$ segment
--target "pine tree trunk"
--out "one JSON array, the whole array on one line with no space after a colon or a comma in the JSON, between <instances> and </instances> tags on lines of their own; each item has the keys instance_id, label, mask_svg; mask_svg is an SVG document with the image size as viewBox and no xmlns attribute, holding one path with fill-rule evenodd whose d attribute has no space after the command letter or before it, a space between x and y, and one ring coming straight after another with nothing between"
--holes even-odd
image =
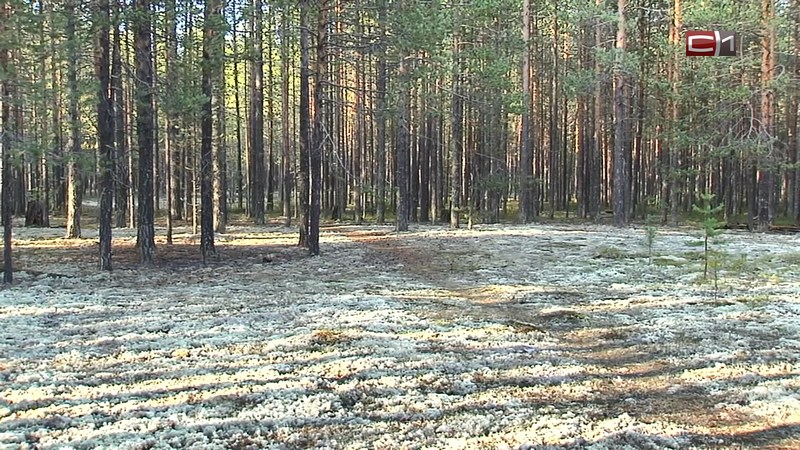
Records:
<instances>
[{"instance_id":1,"label":"pine tree trunk","mask_svg":"<svg viewBox=\"0 0 800 450\"><path fill-rule=\"evenodd\" d=\"M249 127L250 131L249 168L250 215L258 226L265 223L264 152L264 123L263 110L264 106L263 91L263 31L262 27L263 17L263 0L253 0L250 22L252 45L250 49L252 57L250 69L250 108Z\"/></svg>"},{"instance_id":2,"label":"pine tree trunk","mask_svg":"<svg viewBox=\"0 0 800 450\"><path fill-rule=\"evenodd\" d=\"M363 188L365 181L363 167L363 160L365 153L366 142L365 109L364 105L365 87L365 75L363 69L364 65L360 56L356 62L355 76L355 121L353 157L353 189L354 211L354 220L356 224L361 224L363 219L364 212L363 201ZM361 34L360 20L357 24L357 34Z\"/></svg>"},{"instance_id":3,"label":"pine tree trunk","mask_svg":"<svg viewBox=\"0 0 800 450\"><path fill-rule=\"evenodd\" d=\"M281 167L282 173L281 196L282 212L284 219L284 226L291 227L291 208L292 187L291 168L291 141L289 115L290 106L289 86L290 88L289 27L290 12L287 7L282 11L281 32Z\"/></svg>"},{"instance_id":4,"label":"pine tree trunk","mask_svg":"<svg viewBox=\"0 0 800 450\"><path fill-rule=\"evenodd\" d=\"M627 0L618 0L618 25L616 43L617 54L615 64L615 92L614 97L615 119L614 151L613 156L613 208L615 225L620 226L627 224L628 220L627 212L629 208L626 200L630 198L628 192L630 188L628 164L628 159L626 131L626 121L629 120L625 85L627 81L623 66L626 47L626 14Z\"/></svg>"},{"instance_id":5,"label":"pine tree trunk","mask_svg":"<svg viewBox=\"0 0 800 450\"><path fill-rule=\"evenodd\" d=\"M460 217L462 202L462 161L464 145L463 120L464 110L463 103L461 82L460 45L460 35L456 33L453 39L454 70L452 76L452 113L451 118L452 122L451 153L451 183L450 224L451 228L460 228Z\"/></svg>"},{"instance_id":6,"label":"pine tree trunk","mask_svg":"<svg viewBox=\"0 0 800 450\"><path fill-rule=\"evenodd\" d=\"M376 150L375 154L376 164L375 183L376 221L378 225L385 223L386 197L386 106L388 72L387 67L386 44L387 0L380 0L378 7L378 19L380 30L379 55L378 53L375 108L376 132Z\"/></svg>"},{"instance_id":7,"label":"pine tree trunk","mask_svg":"<svg viewBox=\"0 0 800 450\"><path fill-rule=\"evenodd\" d=\"M243 162L242 128L241 105L240 78L239 63L240 63L238 26L234 25L233 30L232 50L235 57L233 63L235 113L236 123L236 186L237 206L240 211L244 208L244 185ZM236 15L236 7L234 4L234 15Z\"/></svg>"},{"instance_id":8,"label":"pine tree trunk","mask_svg":"<svg viewBox=\"0 0 800 450\"><path fill-rule=\"evenodd\" d=\"M166 103L165 140L165 160L167 167L167 243L171 245L174 224L174 220L181 218L180 197L181 152L178 143L178 118L174 99ZM165 67L167 80L175 80L179 76L177 71L178 57L177 20L176 0L166 0L165 4L166 12L166 52Z\"/></svg>"},{"instance_id":9,"label":"pine tree trunk","mask_svg":"<svg viewBox=\"0 0 800 450\"><path fill-rule=\"evenodd\" d=\"M113 201L114 189L114 120L112 104L112 95L110 75L110 39L109 35L110 13L110 7L109 0L96 0L94 14L95 39L94 50L95 75L98 82L97 99L97 124L100 159L99 163L101 179L100 210L99 221L100 265L101 270L111 270L112 266L111 254Z\"/></svg>"},{"instance_id":10,"label":"pine tree trunk","mask_svg":"<svg viewBox=\"0 0 800 450\"><path fill-rule=\"evenodd\" d=\"M299 117L300 153L298 185L299 208L301 216L301 222L299 226L299 245L309 249L310 213L309 207L310 195L310 184L309 161L312 144L311 140L310 95L309 79L310 75L310 65L309 21L308 16L309 0L301 0L300 5L300 57L301 61L300 72Z\"/></svg>"},{"instance_id":11,"label":"pine tree trunk","mask_svg":"<svg viewBox=\"0 0 800 450\"><path fill-rule=\"evenodd\" d=\"M404 57L400 64L398 79L401 89L397 93L399 118L396 122L396 145L394 154L396 158L396 179L398 190L397 225L397 231L408 231L411 203L410 182L410 165L409 111L409 85L407 64Z\"/></svg>"},{"instance_id":12,"label":"pine tree trunk","mask_svg":"<svg viewBox=\"0 0 800 450\"><path fill-rule=\"evenodd\" d=\"M798 109L800 106L800 86L796 83L791 89L789 104L788 108L791 112L788 119L789 147L789 151L792 158L791 161L797 165L800 161L800 128L798 128ZM793 37L793 70L795 80L800 80L800 0L792 0L792 5L794 32ZM790 186L791 192L790 196L793 200L791 204L792 217L796 224L800 225L800 165L790 172L794 183Z\"/></svg>"},{"instance_id":13,"label":"pine tree trunk","mask_svg":"<svg viewBox=\"0 0 800 450\"><path fill-rule=\"evenodd\" d=\"M212 67L212 106L215 125L213 132L214 138L212 168L213 176L213 193L214 231L220 233L225 233L226 229L228 212L227 203L227 166L226 117L225 99L226 93L225 60L225 34L227 27L224 15L225 0L212 0L214 4L214 14L210 26L214 27L214 36L209 42L209 54Z\"/></svg>"},{"instance_id":14,"label":"pine tree trunk","mask_svg":"<svg viewBox=\"0 0 800 450\"><path fill-rule=\"evenodd\" d=\"M774 128L775 116L775 93L772 85L775 69L775 9L774 0L762 0L762 26L763 32L762 43L761 88L761 103L760 108L761 136L766 145L767 154L760 155L758 163L758 218L757 231L762 232L768 231L772 224L774 212L774 167L775 163L772 149L775 132Z\"/></svg>"},{"instance_id":15,"label":"pine tree trunk","mask_svg":"<svg viewBox=\"0 0 800 450\"><path fill-rule=\"evenodd\" d=\"M0 198L2 202L3 248L3 284L13 283L12 250L12 173L11 151L13 128L11 115L12 79L4 77L0 83L0 148L2 148L2 182ZM7 25L11 22L12 6L8 0L1 0L0 5L0 36L10 32ZM9 49L0 47L0 73L6 74L13 73Z\"/></svg>"},{"instance_id":16,"label":"pine tree trunk","mask_svg":"<svg viewBox=\"0 0 800 450\"><path fill-rule=\"evenodd\" d=\"M205 5L204 16L202 74L201 89L205 98L201 113L201 145L200 168L200 209L201 251L203 262L216 253L214 241L215 202L214 179L215 154L214 149L214 135L213 124L216 117L214 108L216 92L214 84L218 79L218 70L217 59L222 56L217 54L218 48L217 42L219 38L217 24L221 10L220 0L208 0Z\"/></svg>"},{"instance_id":17,"label":"pine tree trunk","mask_svg":"<svg viewBox=\"0 0 800 450\"><path fill-rule=\"evenodd\" d=\"M76 14L76 5L75 0L67 0L64 5L67 18L66 35L68 51L67 76L69 103L68 107L70 135L67 175L67 219L66 238L79 238L81 234L80 222L82 195L81 176L79 162L81 147L80 121L79 110L80 95L78 81L79 46L75 32L77 19Z\"/></svg>"},{"instance_id":18,"label":"pine tree trunk","mask_svg":"<svg viewBox=\"0 0 800 450\"><path fill-rule=\"evenodd\" d=\"M151 11L150 0L134 0L134 9L137 13L134 23L134 36L136 75L137 140L139 153L138 170L138 210L137 227L138 245L141 263L147 265L152 264L155 250L153 171L153 164L155 148L154 141L152 51L150 15Z\"/></svg>"},{"instance_id":19,"label":"pine tree trunk","mask_svg":"<svg viewBox=\"0 0 800 450\"><path fill-rule=\"evenodd\" d=\"M532 128L531 119L533 103L532 99L530 42L531 28L531 9L530 0L523 0L522 36L524 47L522 69L523 108L521 121L520 154L518 173L519 221L523 223L528 223L535 219L536 204L536 197L534 191L533 154L531 132Z\"/></svg>"},{"instance_id":20,"label":"pine tree trunk","mask_svg":"<svg viewBox=\"0 0 800 450\"><path fill-rule=\"evenodd\" d=\"M125 93L122 78L122 57L121 52L120 13L119 6L117 2L114 7L114 22L111 75L112 91L112 103L114 119L115 143L115 191L116 227L121 228L127 226L128 200L131 180L128 176L128 157L129 149L126 138L127 126L125 103Z\"/></svg>"},{"instance_id":21,"label":"pine tree trunk","mask_svg":"<svg viewBox=\"0 0 800 450\"><path fill-rule=\"evenodd\" d=\"M324 144L324 99L326 95L325 87L327 83L328 10L330 6L329 0L320 0L317 29L314 98L314 126L312 146L309 153L309 165L311 180L310 184L309 227L309 232L307 237L309 253L313 255L320 255L320 249L319 237L320 229L322 166L322 151Z\"/></svg>"}]
</instances>

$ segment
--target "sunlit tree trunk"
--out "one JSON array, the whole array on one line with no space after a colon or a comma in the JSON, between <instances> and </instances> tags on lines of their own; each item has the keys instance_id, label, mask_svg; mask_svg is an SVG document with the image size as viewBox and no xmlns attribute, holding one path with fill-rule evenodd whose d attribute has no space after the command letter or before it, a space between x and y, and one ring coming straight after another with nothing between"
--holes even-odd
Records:
<instances>
[{"instance_id":1,"label":"sunlit tree trunk","mask_svg":"<svg viewBox=\"0 0 800 450\"><path fill-rule=\"evenodd\" d=\"M772 85L775 69L775 9L774 0L762 0L762 29L761 96L760 121L761 125L762 140L766 145L765 154L760 155L758 171L758 216L757 231L766 232L772 224L774 211L774 173L775 157L773 147L775 112L775 93Z\"/></svg>"},{"instance_id":2,"label":"sunlit tree trunk","mask_svg":"<svg viewBox=\"0 0 800 450\"><path fill-rule=\"evenodd\" d=\"M67 217L66 238L79 238L81 234L80 220L81 216L82 192L82 175L80 171L81 136L80 109L80 96L78 80L79 44L76 34L77 13L75 0L67 0L64 5L67 21L65 30L68 50L67 73L68 95L68 108L70 135L67 174Z\"/></svg>"}]
</instances>

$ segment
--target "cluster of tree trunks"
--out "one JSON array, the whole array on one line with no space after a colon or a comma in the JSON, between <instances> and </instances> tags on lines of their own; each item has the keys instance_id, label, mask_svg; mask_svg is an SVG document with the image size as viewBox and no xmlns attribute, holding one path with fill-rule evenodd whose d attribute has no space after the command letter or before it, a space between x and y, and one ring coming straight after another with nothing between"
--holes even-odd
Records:
<instances>
[{"instance_id":1,"label":"cluster of tree trunks","mask_svg":"<svg viewBox=\"0 0 800 450\"><path fill-rule=\"evenodd\" d=\"M166 242L171 243L175 226L187 223L199 234L202 260L215 255L214 235L225 232L230 208L236 207L257 225L276 215L282 224L299 227L299 244L319 254L319 227L323 219L392 222L402 231L414 222L447 223L457 229L464 222L533 221L542 215L600 220L608 210L618 226L652 215L676 225L704 192L714 192L728 222L744 221L754 230L769 230L777 218L800 221L799 118L800 26L778 28L778 19L800 25L800 2L763 0L758 4L713 6L737 17L759 17L757 41L745 35L741 51L751 64L731 68L716 62L700 67L683 55L681 35L686 7L707 7L690 0L672 0L662 5L648 0L594 1L564 9L559 2L501 1L503 14L473 4L375 0L305 0L295 3L205 1L201 18L190 1L168 0L161 6L142 0L127 6L116 0L66 1L58 8L46 0L28 4L0 0L5 45L1 45L2 217L10 244L12 215L25 215L27 225L49 226L50 216L66 216L66 237L80 238L84 198L99 199L100 267L111 270L111 228L136 226L141 262L154 263L157 212L165 206ZM721 89L691 90L722 74L751 89L743 95ZM89 116L84 85L91 79L96 117ZM8 37L22 34L39 44L29 50ZM779 66L795 78L776 84Z\"/></svg>"}]
</instances>

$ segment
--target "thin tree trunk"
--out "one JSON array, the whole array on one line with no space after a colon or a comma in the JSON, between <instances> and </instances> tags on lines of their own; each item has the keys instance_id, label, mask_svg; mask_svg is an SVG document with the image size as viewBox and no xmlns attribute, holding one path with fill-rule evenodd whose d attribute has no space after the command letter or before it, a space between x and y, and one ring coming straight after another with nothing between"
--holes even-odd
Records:
<instances>
[{"instance_id":1,"label":"thin tree trunk","mask_svg":"<svg viewBox=\"0 0 800 450\"><path fill-rule=\"evenodd\" d=\"M282 209L284 220L284 226L291 227L291 201L292 191L291 166L291 146L289 121L290 99L289 94L290 78L289 67L290 63L289 54L289 19L290 12L287 5L282 12L281 33L281 153L281 164L282 174L281 197Z\"/></svg>"},{"instance_id":2,"label":"thin tree trunk","mask_svg":"<svg viewBox=\"0 0 800 450\"><path fill-rule=\"evenodd\" d=\"M75 0L66 0L65 5L65 13L67 17L66 34L68 53L67 81L69 94L69 108L70 138L67 174L67 219L66 238L79 238L81 234L80 222L82 195L81 175L78 161L81 151L81 144L79 106L80 96L78 81L79 45L76 35L76 5Z\"/></svg>"},{"instance_id":3,"label":"thin tree trunk","mask_svg":"<svg viewBox=\"0 0 800 450\"><path fill-rule=\"evenodd\" d=\"M109 30L111 17L109 0L97 0L94 6L95 47L94 52L95 76L98 81L97 98L97 118L98 142L100 157L99 165L101 173L101 188L99 221L100 269L110 271L112 267L111 253L112 237L112 221L114 186L114 142L115 138L110 73L110 47Z\"/></svg>"},{"instance_id":4,"label":"thin tree trunk","mask_svg":"<svg viewBox=\"0 0 800 450\"><path fill-rule=\"evenodd\" d=\"M212 168L213 174L213 196L214 228L215 232L225 233L226 229L228 211L227 204L227 166L226 119L225 96L226 88L225 65L225 35L227 27L224 15L225 0L213 0L215 9L211 24L206 25L214 28L213 38L208 41L210 61L212 65L212 106L216 127L213 131L214 138Z\"/></svg>"},{"instance_id":5,"label":"thin tree trunk","mask_svg":"<svg viewBox=\"0 0 800 450\"><path fill-rule=\"evenodd\" d=\"M202 92L205 97L201 113L201 147L200 170L200 204L201 252L204 265L208 257L216 253L214 242L215 217L214 210L215 197L214 182L214 169L215 163L213 123L215 118L214 110L216 93L214 84L218 79L218 68L217 61L222 55L215 54L218 50L217 40L220 39L217 28L221 9L220 0L208 0L205 5L204 16L203 41L202 76Z\"/></svg>"},{"instance_id":6,"label":"thin tree trunk","mask_svg":"<svg viewBox=\"0 0 800 450\"><path fill-rule=\"evenodd\" d=\"M136 53L136 95L138 148L139 152L138 181L138 210L137 229L138 243L141 263L147 265L152 264L155 251L153 172L153 164L155 148L154 141L152 51L150 15L151 11L150 0L135 0L133 5L137 14L134 23L134 38Z\"/></svg>"},{"instance_id":7,"label":"thin tree trunk","mask_svg":"<svg viewBox=\"0 0 800 450\"><path fill-rule=\"evenodd\" d=\"M790 113L788 118L789 140L789 151L792 158L792 162L796 164L800 161L800 128L798 128L798 107L800 107L800 86L796 83L791 89L789 104ZM794 30L793 39L793 70L795 80L800 80L800 0L793 0L792 5ZM793 182L791 188L791 197L793 200L791 209L795 223L800 224L800 166L796 166L791 172Z\"/></svg>"},{"instance_id":8,"label":"thin tree trunk","mask_svg":"<svg viewBox=\"0 0 800 450\"><path fill-rule=\"evenodd\" d=\"M115 192L116 226L120 228L127 226L128 204L128 198L131 181L128 175L128 157L129 149L126 138L127 126L125 103L125 93L122 80L122 64L120 24L120 7L117 2L114 7L114 23L111 76L112 87L115 140Z\"/></svg>"},{"instance_id":9,"label":"thin tree trunk","mask_svg":"<svg viewBox=\"0 0 800 450\"><path fill-rule=\"evenodd\" d=\"M409 97L410 84L406 58L403 58L400 64L398 78L401 90L397 93L399 118L396 122L397 132L395 151L396 163L396 178L398 190L397 225L397 231L408 231L411 204L410 179L410 148L409 128L410 124L409 117L410 102Z\"/></svg>"},{"instance_id":10,"label":"thin tree trunk","mask_svg":"<svg viewBox=\"0 0 800 450\"><path fill-rule=\"evenodd\" d=\"M240 76L239 65L240 61L239 46L238 28L234 23L233 30L233 40L232 42L234 58L233 63L234 89L235 112L236 122L236 184L237 206L240 211L244 208L244 184L243 163L242 126L241 107ZM236 15L236 5L234 2L234 15Z\"/></svg>"},{"instance_id":11,"label":"thin tree trunk","mask_svg":"<svg viewBox=\"0 0 800 450\"><path fill-rule=\"evenodd\" d=\"M263 74L263 4L262 0L253 0L250 22L252 46L250 50L252 57L250 69L250 108L249 127L250 131L249 168L249 174L251 215L256 225L265 224L264 159Z\"/></svg>"},{"instance_id":12,"label":"thin tree trunk","mask_svg":"<svg viewBox=\"0 0 800 450\"><path fill-rule=\"evenodd\" d=\"M310 189L310 212L308 242L308 247L310 255L320 255L319 235L320 231L320 216L322 153L324 142L324 100L326 93L325 87L327 83L328 10L330 6L329 0L321 0L319 6L319 14L317 27L316 66L314 94L314 135L309 157L310 174L311 178Z\"/></svg>"},{"instance_id":13,"label":"thin tree trunk","mask_svg":"<svg viewBox=\"0 0 800 450\"><path fill-rule=\"evenodd\" d=\"M2 203L3 244L3 284L9 284L13 282L12 251L12 174L11 149L13 128L11 115L12 79L4 77L0 85L0 148L2 148L2 192L0 196ZM10 22L12 11L12 6L8 0L1 0L0 5L0 35L4 36L9 33L8 26ZM7 74L13 73L9 48L0 48L0 73Z\"/></svg>"},{"instance_id":14,"label":"thin tree trunk","mask_svg":"<svg viewBox=\"0 0 800 450\"><path fill-rule=\"evenodd\" d=\"M166 238L167 244L173 244L173 221L178 215L176 205L179 197L180 187L178 182L180 175L180 152L177 142L177 119L174 102L167 101L165 107L166 111L165 132L165 161L167 168L166 178L167 182L167 223ZM166 0L165 4L166 12L166 50L165 67L167 80L175 80L179 76L176 69L178 44L177 39L177 13L175 0Z\"/></svg>"},{"instance_id":15,"label":"thin tree trunk","mask_svg":"<svg viewBox=\"0 0 800 450\"><path fill-rule=\"evenodd\" d=\"M461 81L460 44L460 37L457 32L453 38L454 70L452 76L452 116L451 159L451 190L450 223L451 228L460 228L460 212L462 201L462 158L464 145L463 120L464 109L463 104Z\"/></svg>"},{"instance_id":16,"label":"thin tree trunk","mask_svg":"<svg viewBox=\"0 0 800 450\"><path fill-rule=\"evenodd\" d=\"M267 162L266 185L267 204L266 208L268 212L272 212L274 208L275 174L274 141L274 125L275 121L274 100L275 96L274 87L274 63L273 52L275 27L274 20L274 8L270 7L268 14L268 20L269 28L267 34L271 37L268 40L268 79L267 108L268 138Z\"/></svg>"},{"instance_id":17,"label":"thin tree trunk","mask_svg":"<svg viewBox=\"0 0 800 450\"><path fill-rule=\"evenodd\" d=\"M671 87L671 96L668 101L669 115L667 142L665 147L667 166L663 174L662 200L665 208L669 206L669 221L672 226L677 225L679 218L679 179L680 151L677 136L679 132L680 104L678 97L680 95L681 59L683 57L680 46L680 31L682 27L682 0L673 0L672 13L670 24L670 34L669 38L673 53L670 59L668 76ZM666 220L666 208L664 214Z\"/></svg>"},{"instance_id":18,"label":"thin tree trunk","mask_svg":"<svg viewBox=\"0 0 800 450\"><path fill-rule=\"evenodd\" d=\"M376 150L375 154L376 164L375 194L376 208L376 224L383 224L385 220L386 198L386 96L388 71L387 66L386 46L387 0L380 0L378 7L378 22L380 37L377 69L375 110L376 130Z\"/></svg>"},{"instance_id":19,"label":"thin tree trunk","mask_svg":"<svg viewBox=\"0 0 800 450\"><path fill-rule=\"evenodd\" d=\"M300 57L301 61L300 72L299 117L300 153L298 185L299 189L299 207L301 215L301 222L299 226L299 245L308 248L309 244L310 210L309 212L310 186L309 159L312 145L310 131L311 126L310 119L310 88L309 84L310 68L310 61L309 24L308 18L309 0L301 0L300 5Z\"/></svg>"},{"instance_id":20,"label":"thin tree trunk","mask_svg":"<svg viewBox=\"0 0 800 450\"><path fill-rule=\"evenodd\" d=\"M623 66L626 47L626 16L627 0L618 0L618 25L616 43L617 54L615 64L615 92L614 96L615 118L615 126L613 164L614 169L613 180L613 208L615 225L620 226L627 224L628 220L627 214L628 208L626 201L629 197L628 190L630 189L629 185L628 156L626 150L626 123L628 119L628 111L625 85L627 81Z\"/></svg>"}]
</instances>

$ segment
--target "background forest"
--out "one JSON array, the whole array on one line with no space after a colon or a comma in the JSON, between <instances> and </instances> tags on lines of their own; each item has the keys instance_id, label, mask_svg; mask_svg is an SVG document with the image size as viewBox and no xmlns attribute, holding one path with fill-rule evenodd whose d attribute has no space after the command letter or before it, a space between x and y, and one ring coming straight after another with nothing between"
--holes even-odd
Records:
<instances>
[{"instance_id":1,"label":"background forest","mask_svg":"<svg viewBox=\"0 0 800 450\"><path fill-rule=\"evenodd\" d=\"M26 216L26 223L47 226L66 217L66 237L80 237L83 204L99 205L101 269L110 269L112 227L137 227L141 262L151 263L155 248L155 224L165 222L167 243L176 224L189 224L199 231L203 257L214 253L214 232L223 233L232 214L244 214L258 225L271 218L300 227L300 242L318 254L320 220L396 222L398 230L407 230L409 222L460 223L531 222L539 217L600 219L610 210L615 224L656 217L666 223L678 223L706 193L713 193L725 221L764 231L777 221L796 222L800 216L800 167L798 163L798 95L800 91L800 1L598 0L478 0L461 2L400 0L241 1L237 0L32 1L0 0L0 103L5 279L11 281L11 216ZM694 29L737 31L738 57L686 58L683 32Z\"/></svg>"}]
</instances>

